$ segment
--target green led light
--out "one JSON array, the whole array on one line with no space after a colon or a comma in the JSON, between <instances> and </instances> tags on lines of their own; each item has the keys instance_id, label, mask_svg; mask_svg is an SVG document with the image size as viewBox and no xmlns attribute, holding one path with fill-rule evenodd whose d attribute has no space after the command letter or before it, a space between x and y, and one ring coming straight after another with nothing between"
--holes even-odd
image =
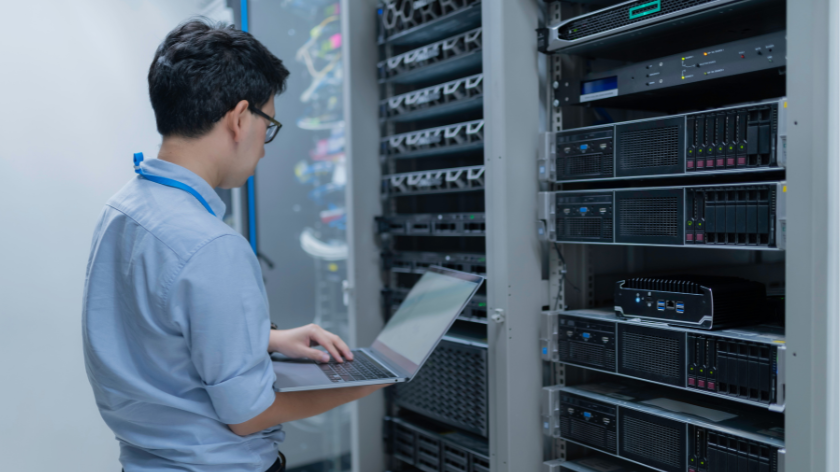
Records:
<instances>
[{"instance_id":1,"label":"green led light","mask_svg":"<svg viewBox=\"0 0 840 472\"><path fill-rule=\"evenodd\" d=\"M486 303L479 303L478 306L481 307L486 307Z\"/></svg>"},{"instance_id":2,"label":"green led light","mask_svg":"<svg viewBox=\"0 0 840 472\"><path fill-rule=\"evenodd\" d=\"M693 223L692 221L687 221L687 223L690 227Z\"/></svg>"},{"instance_id":3,"label":"green led light","mask_svg":"<svg viewBox=\"0 0 840 472\"><path fill-rule=\"evenodd\" d=\"M474 219L475 217L475 215L470 215L470 219Z\"/></svg>"}]
</instances>

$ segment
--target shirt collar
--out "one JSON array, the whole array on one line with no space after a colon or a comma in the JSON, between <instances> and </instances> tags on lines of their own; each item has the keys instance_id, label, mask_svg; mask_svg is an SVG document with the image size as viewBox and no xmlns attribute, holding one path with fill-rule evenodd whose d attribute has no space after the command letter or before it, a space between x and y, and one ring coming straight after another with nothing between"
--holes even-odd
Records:
<instances>
[{"instance_id":1,"label":"shirt collar","mask_svg":"<svg viewBox=\"0 0 840 472\"><path fill-rule=\"evenodd\" d=\"M153 175L164 177L176 180L191 187L195 190L205 199L219 219L222 219L226 210L226 205L211 186L201 177L189 170L176 164L158 159L149 159L140 163L141 168L145 171Z\"/></svg>"}]
</instances>

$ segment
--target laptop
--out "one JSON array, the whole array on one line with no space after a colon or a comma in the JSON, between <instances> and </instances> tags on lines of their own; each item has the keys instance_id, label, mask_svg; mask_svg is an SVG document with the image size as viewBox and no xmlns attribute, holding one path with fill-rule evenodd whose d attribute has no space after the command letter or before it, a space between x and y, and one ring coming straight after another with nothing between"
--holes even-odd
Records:
<instances>
[{"instance_id":1,"label":"laptop","mask_svg":"<svg viewBox=\"0 0 840 472\"><path fill-rule=\"evenodd\" d=\"M410 381L416 374L481 285L485 277L478 275L432 266L419 279L370 347L352 350L354 361L319 363L308 360L286 359L272 359L276 376L275 389L281 392L302 391L404 382Z\"/></svg>"}]
</instances>

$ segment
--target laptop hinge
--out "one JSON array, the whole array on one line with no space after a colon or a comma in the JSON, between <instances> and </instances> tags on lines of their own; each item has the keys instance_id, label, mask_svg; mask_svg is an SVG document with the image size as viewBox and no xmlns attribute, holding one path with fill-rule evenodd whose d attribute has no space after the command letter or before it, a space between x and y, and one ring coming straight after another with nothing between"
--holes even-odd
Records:
<instances>
[{"instance_id":1,"label":"laptop hinge","mask_svg":"<svg viewBox=\"0 0 840 472\"><path fill-rule=\"evenodd\" d=\"M386 358L375 350L371 348L364 348L363 351L372 358L378 362L386 367L398 377L403 377L410 380L411 375L404 369L398 366L391 362Z\"/></svg>"}]
</instances>

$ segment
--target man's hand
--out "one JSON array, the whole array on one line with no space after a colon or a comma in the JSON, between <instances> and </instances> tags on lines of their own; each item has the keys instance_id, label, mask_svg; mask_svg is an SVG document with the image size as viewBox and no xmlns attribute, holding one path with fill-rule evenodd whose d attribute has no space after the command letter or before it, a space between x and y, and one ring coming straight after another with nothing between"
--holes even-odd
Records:
<instances>
[{"instance_id":1,"label":"man's hand","mask_svg":"<svg viewBox=\"0 0 840 472\"><path fill-rule=\"evenodd\" d=\"M269 352L278 352L288 357L295 358L306 358L321 362L329 362L331 355L336 361L353 360L353 355L348 347L339 336L333 334L314 324L310 324L302 327L286 330L274 330L270 331ZM312 347L320 345L325 348L329 354Z\"/></svg>"}]
</instances>

